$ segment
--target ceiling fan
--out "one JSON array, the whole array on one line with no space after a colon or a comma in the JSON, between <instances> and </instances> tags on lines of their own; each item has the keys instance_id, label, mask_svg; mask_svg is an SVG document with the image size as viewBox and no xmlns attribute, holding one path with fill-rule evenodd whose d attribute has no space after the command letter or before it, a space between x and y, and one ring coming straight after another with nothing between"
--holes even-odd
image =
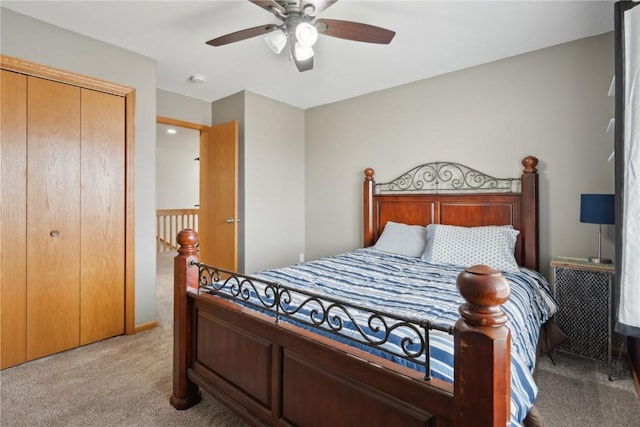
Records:
<instances>
[{"instance_id":1,"label":"ceiling fan","mask_svg":"<svg viewBox=\"0 0 640 427\"><path fill-rule=\"evenodd\" d=\"M316 41L319 34L355 41L383 44L389 44L395 35L395 32L379 27L358 22L330 19L316 19L317 14L334 4L337 0L294 1L288 0L248 0L252 3L272 13L283 22L279 25L268 24L241 30L205 42L212 46L220 46L258 36L266 34L265 39L266 43L277 55L290 43L290 56L300 72L312 69L314 53L312 47Z\"/></svg>"}]
</instances>

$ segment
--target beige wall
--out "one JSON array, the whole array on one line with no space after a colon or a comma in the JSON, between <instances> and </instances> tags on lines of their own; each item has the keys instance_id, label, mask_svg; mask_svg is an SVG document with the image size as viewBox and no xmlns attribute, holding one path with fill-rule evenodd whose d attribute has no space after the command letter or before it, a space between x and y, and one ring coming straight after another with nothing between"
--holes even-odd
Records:
<instances>
[{"instance_id":1,"label":"beige wall","mask_svg":"<svg viewBox=\"0 0 640 427\"><path fill-rule=\"evenodd\" d=\"M1 25L1 50L2 54L131 87L136 88L135 111L135 212L135 279L136 283L135 294L136 326L156 320L155 296L156 286L155 217L155 172L156 64L155 60L10 11L2 8Z\"/></svg>"},{"instance_id":2,"label":"beige wall","mask_svg":"<svg viewBox=\"0 0 640 427\"><path fill-rule=\"evenodd\" d=\"M614 192L613 163L607 160L613 148L613 135L604 133L614 111L613 98L606 96L613 74L613 36L608 33L397 87L306 111L306 249L309 259L353 249L362 245L362 191L363 169L373 166L378 182L387 181L418 164L430 161L458 161L497 177L519 176L521 169L520 160L528 154L540 158L540 218L541 270L548 275L550 258L559 255L585 257L597 253L597 226L579 223L579 197L582 192ZM612 243L603 241L603 255L613 256ZM613 230L606 230L606 236L613 236Z\"/></svg>"},{"instance_id":3,"label":"beige wall","mask_svg":"<svg viewBox=\"0 0 640 427\"><path fill-rule=\"evenodd\" d=\"M268 268L287 266L298 262L300 254L304 252L305 242L305 177L304 110L274 100L251 92L245 92L246 110L244 147L245 233L245 267L247 272L253 272Z\"/></svg>"},{"instance_id":4,"label":"beige wall","mask_svg":"<svg viewBox=\"0 0 640 427\"><path fill-rule=\"evenodd\" d=\"M157 115L183 121L209 126L211 125L211 120L212 104L206 101L193 98L161 89L157 89L156 93L157 101Z\"/></svg>"}]
</instances>

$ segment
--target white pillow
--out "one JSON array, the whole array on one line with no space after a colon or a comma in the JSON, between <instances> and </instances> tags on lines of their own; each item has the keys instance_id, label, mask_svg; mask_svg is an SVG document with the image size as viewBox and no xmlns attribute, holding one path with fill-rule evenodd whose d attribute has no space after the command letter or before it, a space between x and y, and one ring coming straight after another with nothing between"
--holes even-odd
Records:
<instances>
[{"instance_id":1,"label":"white pillow","mask_svg":"<svg viewBox=\"0 0 640 427\"><path fill-rule=\"evenodd\" d=\"M406 256L419 257L424 253L427 239L426 227L417 225L410 225L388 221L385 226L382 234L372 248L377 250Z\"/></svg>"},{"instance_id":2,"label":"white pillow","mask_svg":"<svg viewBox=\"0 0 640 427\"><path fill-rule=\"evenodd\" d=\"M497 270L509 272L518 272L519 268L514 255L515 245L519 231L510 226L493 226L465 227L437 224L428 224L427 229L427 238L428 244L422 257L425 262L451 264L466 267L479 264L487 265Z\"/></svg>"}]
</instances>

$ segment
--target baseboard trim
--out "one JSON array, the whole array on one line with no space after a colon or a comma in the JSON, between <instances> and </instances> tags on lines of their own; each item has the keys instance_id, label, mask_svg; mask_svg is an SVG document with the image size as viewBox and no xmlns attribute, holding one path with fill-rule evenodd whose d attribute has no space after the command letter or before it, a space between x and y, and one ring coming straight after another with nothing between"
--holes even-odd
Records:
<instances>
[{"instance_id":1,"label":"baseboard trim","mask_svg":"<svg viewBox=\"0 0 640 427\"><path fill-rule=\"evenodd\" d=\"M134 333L137 333L149 330L154 328L158 326L158 325L157 321L153 321L151 322L145 323L141 325L137 325L134 330Z\"/></svg>"}]
</instances>

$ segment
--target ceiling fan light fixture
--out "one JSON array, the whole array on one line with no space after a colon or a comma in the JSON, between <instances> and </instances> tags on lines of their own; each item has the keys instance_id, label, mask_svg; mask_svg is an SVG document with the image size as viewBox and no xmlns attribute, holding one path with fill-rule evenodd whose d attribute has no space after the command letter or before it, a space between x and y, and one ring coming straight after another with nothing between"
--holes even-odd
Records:
<instances>
[{"instance_id":1,"label":"ceiling fan light fixture","mask_svg":"<svg viewBox=\"0 0 640 427\"><path fill-rule=\"evenodd\" d=\"M217 37L206 42L207 45L217 47L259 36L264 36L265 42L274 53L279 54L288 46L288 58L294 62L299 72L313 70L314 54L312 47L316 42L320 33L336 38L362 42L381 44L389 44L395 35L394 31L372 25L358 22L333 19L316 19L316 15L337 2L337 0L250 0L250 2L269 12L271 12L282 22L278 24L271 23L248 28Z\"/></svg>"},{"instance_id":2,"label":"ceiling fan light fixture","mask_svg":"<svg viewBox=\"0 0 640 427\"><path fill-rule=\"evenodd\" d=\"M295 29L295 35L297 43L304 47L310 47L314 45L317 40L318 36L318 32L316 28L311 24L307 22L302 22L297 25Z\"/></svg>"},{"instance_id":3,"label":"ceiling fan light fixture","mask_svg":"<svg viewBox=\"0 0 640 427\"><path fill-rule=\"evenodd\" d=\"M304 46L297 42L296 42L294 50L294 53L296 60L300 61L304 61L314 56L314 52L311 46Z\"/></svg>"},{"instance_id":4,"label":"ceiling fan light fixture","mask_svg":"<svg viewBox=\"0 0 640 427\"><path fill-rule=\"evenodd\" d=\"M269 47L274 53L279 54L283 50L287 43L287 36L283 30L279 29L278 30L272 31L266 35L264 40Z\"/></svg>"}]
</instances>

